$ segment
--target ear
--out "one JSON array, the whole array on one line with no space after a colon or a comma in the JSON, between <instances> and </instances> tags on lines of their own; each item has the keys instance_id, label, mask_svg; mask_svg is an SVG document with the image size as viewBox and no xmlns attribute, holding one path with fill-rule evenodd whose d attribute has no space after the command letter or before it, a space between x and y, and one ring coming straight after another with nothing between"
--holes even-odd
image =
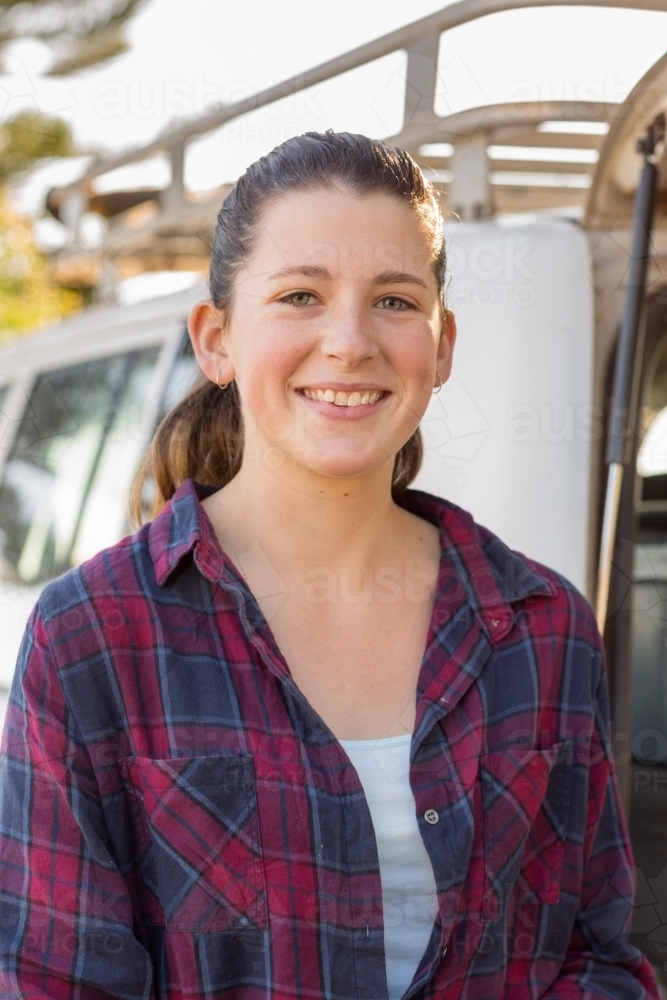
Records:
<instances>
[{"instance_id":1,"label":"ear","mask_svg":"<svg viewBox=\"0 0 667 1000\"><path fill-rule=\"evenodd\" d=\"M188 321L188 330L197 362L204 373L210 380L224 386L234 378L235 374L233 365L224 345L223 331L224 315L222 311L216 308L212 300L204 300L197 303L191 310Z\"/></svg>"},{"instance_id":2,"label":"ear","mask_svg":"<svg viewBox=\"0 0 667 1000\"><path fill-rule=\"evenodd\" d=\"M442 384L446 382L450 376L452 367L453 353L457 329L454 315L449 309L445 309L443 315L441 333L437 349L436 362L436 373Z\"/></svg>"}]
</instances>

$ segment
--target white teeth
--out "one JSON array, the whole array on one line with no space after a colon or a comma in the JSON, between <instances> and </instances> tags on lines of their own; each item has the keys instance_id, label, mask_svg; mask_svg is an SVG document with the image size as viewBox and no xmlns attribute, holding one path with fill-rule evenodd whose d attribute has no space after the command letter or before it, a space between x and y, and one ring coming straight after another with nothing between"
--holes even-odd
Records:
<instances>
[{"instance_id":1,"label":"white teeth","mask_svg":"<svg viewBox=\"0 0 667 1000\"><path fill-rule=\"evenodd\" d=\"M324 390L320 389L310 389L304 388L302 391L306 398L318 401L323 401L334 403L338 406L346 406L355 407L361 405L368 405L377 402L383 394L382 391L354 391L350 393L343 391L335 391L331 389Z\"/></svg>"}]
</instances>

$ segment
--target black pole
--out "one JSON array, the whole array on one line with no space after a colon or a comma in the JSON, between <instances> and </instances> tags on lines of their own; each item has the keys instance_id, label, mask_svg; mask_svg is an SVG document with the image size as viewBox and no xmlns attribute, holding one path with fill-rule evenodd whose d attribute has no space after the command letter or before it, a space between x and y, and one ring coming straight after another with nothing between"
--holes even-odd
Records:
<instances>
[{"instance_id":1,"label":"black pole","mask_svg":"<svg viewBox=\"0 0 667 1000\"><path fill-rule=\"evenodd\" d=\"M640 322L650 250L650 237L655 201L658 171L654 161L656 148L665 136L665 115L660 113L637 145L637 150L644 155L644 164L634 202L633 227L625 306L616 355L606 454L608 473L600 550L596 612L599 631L604 633L607 614L610 582L618 514L624 469L631 457L634 420L631 416L633 389L636 384Z\"/></svg>"},{"instance_id":2,"label":"black pole","mask_svg":"<svg viewBox=\"0 0 667 1000\"><path fill-rule=\"evenodd\" d=\"M644 154L644 163L634 201L633 226L625 305L616 353L606 452L608 474L600 553L597 602L597 620L600 631L604 634L617 540L619 509L623 496L626 509L632 498L634 483L634 468L624 484L624 469L633 461L636 452L634 434L637 423L636 409L639 390L639 374L642 368L643 338L640 343L641 320L650 251L650 238L655 204L658 172L655 160L656 147L665 137L665 117L662 113L652 124L637 145L637 151ZM629 737L631 728L631 666L629 629L613 627L611 631L616 645L623 634L625 641L609 656L614 668L612 678L612 720L616 733ZM632 545L635 533L631 525L625 524L624 552L620 554L615 578L624 564L628 571L631 560L627 547ZM618 768L620 792L627 812L630 798L630 767L626 765ZM619 624L624 610L622 600L621 607L614 607L615 624Z\"/></svg>"},{"instance_id":3,"label":"black pole","mask_svg":"<svg viewBox=\"0 0 667 1000\"><path fill-rule=\"evenodd\" d=\"M639 141L637 150L644 153L645 161L634 201L632 242L624 313L617 348L606 454L606 464L617 463L627 466L631 453L631 431L634 423L629 414L636 365L637 345L650 251L650 236L656 196L658 169L652 158L657 144L664 137L665 117L661 114L649 129L646 137Z\"/></svg>"}]
</instances>

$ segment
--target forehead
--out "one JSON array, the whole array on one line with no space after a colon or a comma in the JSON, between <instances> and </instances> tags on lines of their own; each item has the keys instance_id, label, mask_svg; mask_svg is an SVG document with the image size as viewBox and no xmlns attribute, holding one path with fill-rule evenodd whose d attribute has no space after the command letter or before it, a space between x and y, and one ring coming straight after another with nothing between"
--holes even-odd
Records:
<instances>
[{"instance_id":1,"label":"forehead","mask_svg":"<svg viewBox=\"0 0 667 1000\"><path fill-rule=\"evenodd\" d=\"M326 268L337 276L344 276L349 272L373 274L389 267L427 274L433 256L430 238L413 208L401 200L384 193L358 194L331 188L318 188L279 196L269 202L262 213L258 226L254 248L248 267L257 274L298 264L318 265Z\"/></svg>"}]
</instances>

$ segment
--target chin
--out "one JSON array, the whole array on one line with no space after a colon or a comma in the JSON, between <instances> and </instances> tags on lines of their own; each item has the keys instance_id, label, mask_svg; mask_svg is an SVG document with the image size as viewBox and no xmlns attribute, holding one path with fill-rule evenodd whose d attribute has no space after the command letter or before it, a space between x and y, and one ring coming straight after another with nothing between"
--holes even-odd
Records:
<instances>
[{"instance_id":1,"label":"chin","mask_svg":"<svg viewBox=\"0 0 667 1000\"><path fill-rule=\"evenodd\" d=\"M316 474L342 479L359 477L372 473L387 462L386 454L379 454L369 455L367 451L364 455L356 454L352 455L348 454L324 455L320 452L315 456L303 456L302 464ZM393 470L394 458L392 454L391 465Z\"/></svg>"}]
</instances>

